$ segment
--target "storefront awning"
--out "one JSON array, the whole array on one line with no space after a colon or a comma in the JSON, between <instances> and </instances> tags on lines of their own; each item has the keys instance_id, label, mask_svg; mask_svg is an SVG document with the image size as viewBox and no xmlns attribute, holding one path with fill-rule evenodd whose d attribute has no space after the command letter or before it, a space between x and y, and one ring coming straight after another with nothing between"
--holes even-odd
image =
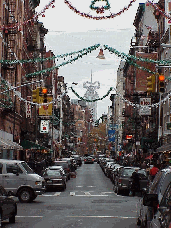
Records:
<instances>
[{"instance_id":1,"label":"storefront awning","mask_svg":"<svg viewBox=\"0 0 171 228\"><path fill-rule=\"evenodd\" d=\"M23 148L23 147L19 145L19 144L8 139L6 140L2 138L0 138L0 148L3 149L11 149L12 150L17 149L22 150Z\"/></svg>"},{"instance_id":2,"label":"storefront awning","mask_svg":"<svg viewBox=\"0 0 171 228\"><path fill-rule=\"evenodd\" d=\"M158 148L157 149L156 151L159 152L164 152L171 151L171 143L166 143L168 144L165 144Z\"/></svg>"},{"instance_id":3,"label":"storefront awning","mask_svg":"<svg viewBox=\"0 0 171 228\"><path fill-rule=\"evenodd\" d=\"M40 145L28 140L23 140L22 142L21 140L21 145L23 148L24 149L30 149L45 150L49 150L49 149L45 147Z\"/></svg>"}]
</instances>

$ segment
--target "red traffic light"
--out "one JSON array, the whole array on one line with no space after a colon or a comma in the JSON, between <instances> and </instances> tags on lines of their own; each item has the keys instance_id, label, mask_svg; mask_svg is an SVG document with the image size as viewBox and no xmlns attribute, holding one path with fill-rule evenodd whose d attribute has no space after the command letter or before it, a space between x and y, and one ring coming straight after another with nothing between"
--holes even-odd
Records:
<instances>
[{"instance_id":1,"label":"red traffic light","mask_svg":"<svg viewBox=\"0 0 171 228\"><path fill-rule=\"evenodd\" d=\"M48 91L47 88L42 88L42 92L43 94L47 94Z\"/></svg>"},{"instance_id":2,"label":"red traffic light","mask_svg":"<svg viewBox=\"0 0 171 228\"><path fill-rule=\"evenodd\" d=\"M165 76L163 75L159 75L159 81L164 81L165 80Z\"/></svg>"}]
</instances>

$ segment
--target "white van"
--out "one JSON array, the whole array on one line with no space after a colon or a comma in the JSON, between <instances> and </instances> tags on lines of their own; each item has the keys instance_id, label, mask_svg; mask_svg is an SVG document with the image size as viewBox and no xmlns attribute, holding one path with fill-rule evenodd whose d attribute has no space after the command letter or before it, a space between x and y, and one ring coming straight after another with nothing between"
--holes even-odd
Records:
<instances>
[{"instance_id":1,"label":"white van","mask_svg":"<svg viewBox=\"0 0 171 228\"><path fill-rule=\"evenodd\" d=\"M44 182L44 178L43 178L37 174L35 174L33 170L29 167L27 163L23 161L15 160L0 159L0 184L4 187L7 192L11 191L14 195L18 197L21 202L25 202L25 203L33 201L37 196L43 194L45 191Z\"/></svg>"}]
</instances>

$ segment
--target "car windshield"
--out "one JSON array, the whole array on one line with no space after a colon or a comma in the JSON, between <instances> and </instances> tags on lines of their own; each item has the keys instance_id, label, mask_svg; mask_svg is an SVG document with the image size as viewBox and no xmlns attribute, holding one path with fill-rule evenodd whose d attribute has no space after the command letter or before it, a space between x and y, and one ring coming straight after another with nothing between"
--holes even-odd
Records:
<instances>
[{"instance_id":1,"label":"car windshield","mask_svg":"<svg viewBox=\"0 0 171 228\"><path fill-rule=\"evenodd\" d=\"M26 162L22 162L20 165L24 168L28 175L29 174L33 174L34 172L28 165Z\"/></svg>"},{"instance_id":2,"label":"car windshield","mask_svg":"<svg viewBox=\"0 0 171 228\"><path fill-rule=\"evenodd\" d=\"M46 171L45 174L49 176L54 176L61 177L60 171L58 170L52 170L50 169Z\"/></svg>"},{"instance_id":3,"label":"car windshield","mask_svg":"<svg viewBox=\"0 0 171 228\"><path fill-rule=\"evenodd\" d=\"M133 169L124 169L123 172L123 176L131 176L132 174L135 170Z\"/></svg>"}]
</instances>

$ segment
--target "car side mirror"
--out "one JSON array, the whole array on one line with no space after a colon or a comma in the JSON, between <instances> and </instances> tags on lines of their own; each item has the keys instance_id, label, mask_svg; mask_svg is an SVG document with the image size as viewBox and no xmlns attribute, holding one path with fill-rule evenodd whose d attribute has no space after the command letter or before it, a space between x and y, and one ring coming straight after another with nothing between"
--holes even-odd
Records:
<instances>
[{"instance_id":1,"label":"car side mirror","mask_svg":"<svg viewBox=\"0 0 171 228\"><path fill-rule=\"evenodd\" d=\"M146 206L153 207L157 207L158 203L158 195L156 194L145 194L143 198L143 205Z\"/></svg>"}]
</instances>

